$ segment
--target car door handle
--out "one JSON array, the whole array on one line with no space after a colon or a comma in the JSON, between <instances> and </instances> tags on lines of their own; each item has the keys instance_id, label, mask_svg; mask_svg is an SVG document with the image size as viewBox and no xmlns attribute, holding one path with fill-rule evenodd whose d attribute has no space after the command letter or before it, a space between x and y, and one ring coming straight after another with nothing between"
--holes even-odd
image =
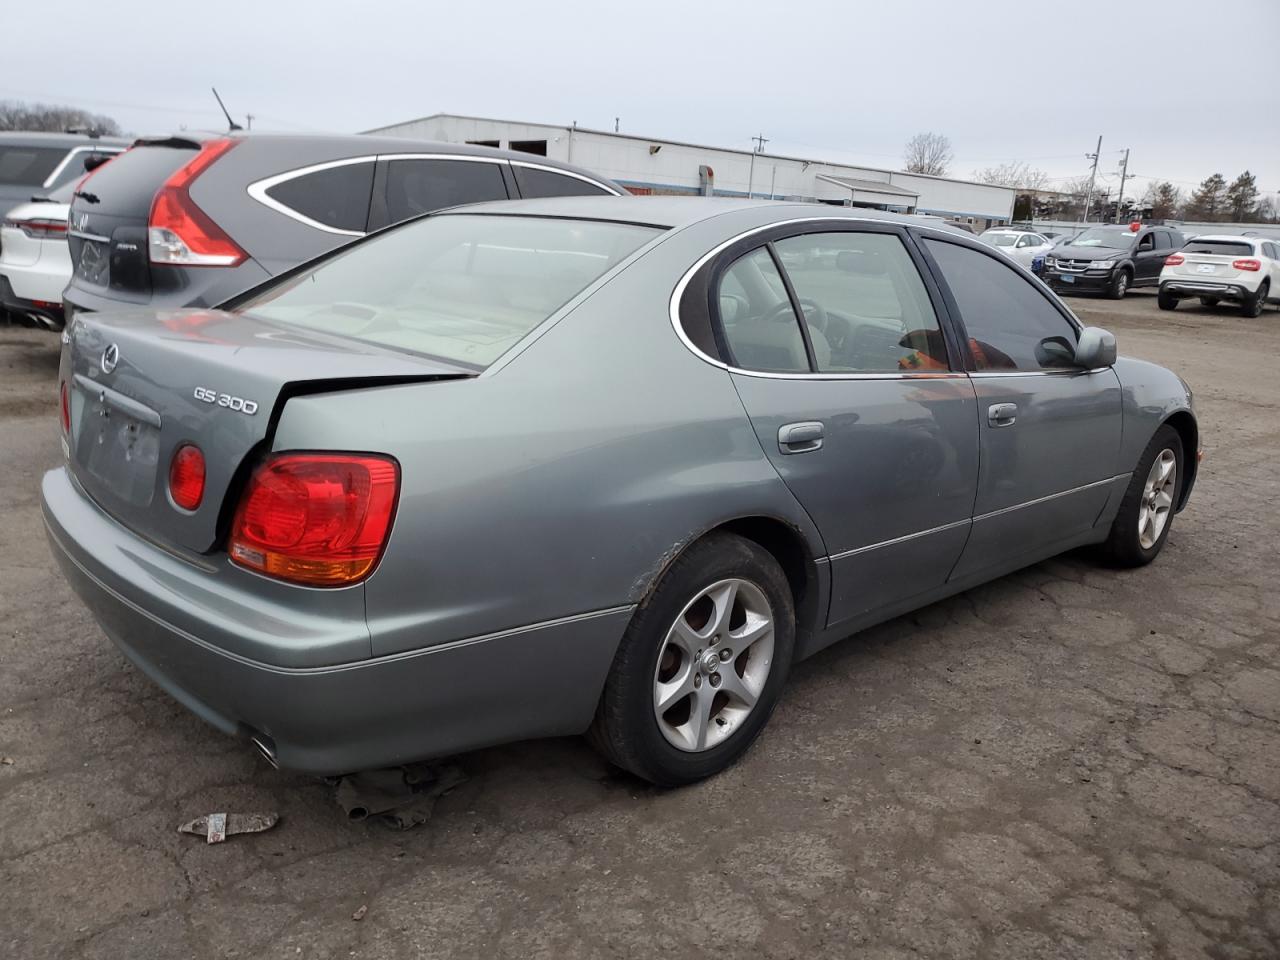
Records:
<instances>
[{"instance_id":1,"label":"car door handle","mask_svg":"<svg viewBox=\"0 0 1280 960\"><path fill-rule=\"evenodd\" d=\"M824 424L818 421L806 421L782 425L778 430L778 443L782 454L795 454L814 451L822 447L824 440Z\"/></svg>"},{"instance_id":2,"label":"car door handle","mask_svg":"<svg viewBox=\"0 0 1280 960\"><path fill-rule=\"evenodd\" d=\"M991 404L988 409L988 422L991 427L1005 427L1013 425L1016 421L1017 407L1016 403L1006 403Z\"/></svg>"}]
</instances>

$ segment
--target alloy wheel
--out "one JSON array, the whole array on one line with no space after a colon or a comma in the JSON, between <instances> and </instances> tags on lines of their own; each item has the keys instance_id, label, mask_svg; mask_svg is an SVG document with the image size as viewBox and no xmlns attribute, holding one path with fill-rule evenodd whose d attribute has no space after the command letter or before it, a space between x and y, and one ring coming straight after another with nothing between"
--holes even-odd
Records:
<instances>
[{"instance_id":1,"label":"alloy wheel","mask_svg":"<svg viewBox=\"0 0 1280 960\"><path fill-rule=\"evenodd\" d=\"M1151 550L1162 535L1171 515L1176 487L1177 460L1173 450L1165 448L1158 455L1150 468L1139 505L1138 533L1139 543L1143 550Z\"/></svg>"},{"instance_id":2,"label":"alloy wheel","mask_svg":"<svg viewBox=\"0 0 1280 960\"><path fill-rule=\"evenodd\" d=\"M660 731L668 743L685 752L700 752L714 748L729 738L755 707L768 680L773 662L775 616L762 589L746 579L732 578L716 582L699 592L685 607L669 629L658 656L653 685L653 709Z\"/></svg>"}]
</instances>

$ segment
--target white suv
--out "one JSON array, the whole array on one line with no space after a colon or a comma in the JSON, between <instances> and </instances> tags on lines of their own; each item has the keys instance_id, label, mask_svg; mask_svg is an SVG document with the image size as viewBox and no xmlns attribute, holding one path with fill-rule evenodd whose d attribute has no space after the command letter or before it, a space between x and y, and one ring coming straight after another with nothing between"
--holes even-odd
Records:
<instances>
[{"instance_id":1,"label":"white suv","mask_svg":"<svg viewBox=\"0 0 1280 960\"><path fill-rule=\"evenodd\" d=\"M1037 256L1041 256L1054 247L1051 240L1037 233L1004 228L995 228L983 232L978 239L998 249L1016 262L1029 269Z\"/></svg>"},{"instance_id":2,"label":"white suv","mask_svg":"<svg viewBox=\"0 0 1280 960\"><path fill-rule=\"evenodd\" d=\"M1280 301L1280 242L1261 238L1234 235L1196 236L1180 250L1167 258L1160 274L1158 304L1161 309L1174 310L1181 299L1196 296L1206 306L1215 306L1224 300L1238 303L1243 316L1254 317L1260 316L1266 303Z\"/></svg>"},{"instance_id":3,"label":"white suv","mask_svg":"<svg viewBox=\"0 0 1280 960\"><path fill-rule=\"evenodd\" d=\"M59 330L64 326L62 294L71 277L72 269L67 236L69 207L77 181L56 189L46 197L10 209L0 224L0 308L23 325Z\"/></svg>"}]
</instances>

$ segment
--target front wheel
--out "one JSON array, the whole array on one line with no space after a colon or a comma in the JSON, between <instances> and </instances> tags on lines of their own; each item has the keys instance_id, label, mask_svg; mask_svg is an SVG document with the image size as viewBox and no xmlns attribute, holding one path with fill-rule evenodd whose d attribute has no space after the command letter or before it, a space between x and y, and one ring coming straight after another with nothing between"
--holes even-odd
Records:
<instances>
[{"instance_id":1,"label":"front wheel","mask_svg":"<svg viewBox=\"0 0 1280 960\"><path fill-rule=\"evenodd\" d=\"M1130 282L1128 270L1122 269L1117 271L1110 284L1107 290L1107 298L1119 300L1124 298L1127 292Z\"/></svg>"},{"instance_id":2,"label":"front wheel","mask_svg":"<svg viewBox=\"0 0 1280 960\"><path fill-rule=\"evenodd\" d=\"M1169 535L1182 483L1184 454L1180 436L1175 429L1166 424L1158 429L1142 455L1128 485L1103 551L1118 565L1134 567L1148 564L1159 554Z\"/></svg>"},{"instance_id":3,"label":"front wheel","mask_svg":"<svg viewBox=\"0 0 1280 960\"><path fill-rule=\"evenodd\" d=\"M1176 309L1179 302L1179 298L1161 289L1157 295L1158 307L1162 310L1171 311Z\"/></svg>"},{"instance_id":4,"label":"front wheel","mask_svg":"<svg viewBox=\"0 0 1280 960\"><path fill-rule=\"evenodd\" d=\"M718 532L694 544L671 565L647 600L641 604L622 638L589 734L592 744L615 764L662 787L687 784L720 772L741 757L767 722L779 698L792 660L795 632L794 604L787 578L772 555L751 540Z\"/></svg>"},{"instance_id":5,"label":"front wheel","mask_svg":"<svg viewBox=\"0 0 1280 960\"><path fill-rule=\"evenodd\" d=\"M1268 283L1264 281L1253 296L1246 298L1241 305L1241 312L1244 317L1257 318L1262 314L1268 294Z\"/></svg>"}]
</instances>

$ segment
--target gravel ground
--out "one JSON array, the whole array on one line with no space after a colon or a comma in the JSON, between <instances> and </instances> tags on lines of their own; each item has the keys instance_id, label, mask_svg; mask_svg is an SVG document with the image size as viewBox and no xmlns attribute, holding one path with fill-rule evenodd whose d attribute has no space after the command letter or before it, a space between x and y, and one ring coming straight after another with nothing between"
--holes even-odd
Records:
<instances>
[{"instance_id":1,"label":"gravel ground","mask_svg":"<svg viewBox=\"0 0 1280 960\"><path fill-rule=\"evenodd\" d=\"M55 415L56 336L0 328L0 753L14 762L0 766L0 954L7 958L655 956L1091 958L1280 957L1280 483L1280 381L1260 359L1280 356L1280 312L1255 320L1186 306L1165 315L1141 292L1122 302L1072 300L1082 318L1117 331L1122 351L1170 365L1195 386L1207 455L1195 494L1156 565L1133 572L1099 568L1084 554L1061 557L874 629L799 666L771 726L741 764L706 784L663 793L610 770L576 739L495 748L459 759L471 779L440 802L433 822L407 834L345 821L326 786L276 771L180 710L117 654L54 570L38 516L37 477L59 460ZM215 846L175 833L177 824L211 810L278 810L278 828Z\"/></svg>"}]
</instances>

